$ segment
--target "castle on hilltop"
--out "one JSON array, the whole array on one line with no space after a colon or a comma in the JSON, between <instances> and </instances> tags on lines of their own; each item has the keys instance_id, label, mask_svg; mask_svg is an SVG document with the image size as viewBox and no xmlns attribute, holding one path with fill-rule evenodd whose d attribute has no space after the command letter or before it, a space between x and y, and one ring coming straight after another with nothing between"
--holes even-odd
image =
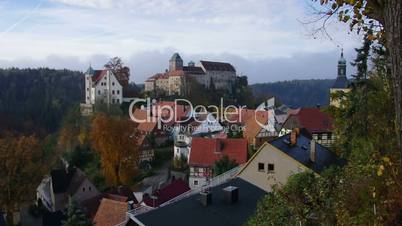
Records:
<instances>
[{"instance_id":1,"label":"castle on hilltop","mask_svg":"<svg viewBox=\"0 0 402 226\"><path fill-rule=\"evenodd\" d=\"M236 79L236 70L230 63L207 61L201 60L197 66L193 61L189 62L187 66L183 66L183 61L178 53L174 53L169 62L169 70L167 70L163 73L158 73L152 76L145 81L145 92L162 92L168 95L180 95L184 94L189 78L192 78L209 90L213 85L215 89L225 89L230 90L234 84Z\"/></svg>"}]
</instances>

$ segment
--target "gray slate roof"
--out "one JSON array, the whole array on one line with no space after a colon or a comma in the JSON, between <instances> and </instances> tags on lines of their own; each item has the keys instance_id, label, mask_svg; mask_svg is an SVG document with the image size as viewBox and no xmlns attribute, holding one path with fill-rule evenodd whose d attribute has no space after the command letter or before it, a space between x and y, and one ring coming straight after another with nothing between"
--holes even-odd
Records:
<instances>
[{"instance_id":1,"label":"gray slate roof","mask_svg":"<svg viewBox=\"0 0 402 226\"><path fill-rule=\"evenodd\" d=\"M212 204L206 207L201 204L199 200L199 194L194 195L174 203L148 212L137 216L137 219L147 226L156 226L160 225L169 226L215 226L243 226L255 211L257 203L266 193L266 192L255 186L239 178L237 178L219 186L212 188ZM229 186L235 186L239 188L239 200L237 203L230 205L225 202L222 189Z\"/></svg>"},{"instance_id":2,"label":"gray slate roof","mask_svg":"<svg viewBox=\"0 0 402 226\"><path fill-rule=\"evenodd\" d=\"M296 145L292 146L289 144L290 140L290 134L288 134L277 138L270 142L269 143L281 151L288 155L294 159L317 173L321 172L327 168L332 165L342 165L345 163L344 160L340 159L337 155L326 148L317 143L316 144L316 159L314 163L310 159L310 139L305 136L301 134L297 137Z\"/></svg>"},{"instance_id":3,"label":"gray slate roof","mask_svg":"<svg viewBox=\"0 0 402 226\"><path fill-rule=\"evenodd\" d=\"M236 72L235 68L229 63L220 62L206 61L200 61L200 62L205 69L205 70L210 71L227 71Z\"/></svg>"}]
</instances>

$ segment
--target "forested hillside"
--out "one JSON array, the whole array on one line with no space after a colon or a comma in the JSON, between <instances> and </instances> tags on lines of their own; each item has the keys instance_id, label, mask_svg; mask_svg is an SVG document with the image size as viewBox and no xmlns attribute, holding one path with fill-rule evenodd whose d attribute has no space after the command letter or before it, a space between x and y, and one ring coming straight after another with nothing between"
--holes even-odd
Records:
<instances>
[{"instance_id":1,"label":"forested hillside","mask_svg":"<svg viewBox=\"0 0 402 226\"><path fill-rule=\"evenodd\" d=\"M20 69L13 68L9 69L0 69L0 131L9 129L15 131L30 133L34 132L39 135L45 134L56 130L62 119L72 106L78 105L83 98L84 90L84 82L82 73L68 70L57 70L45 68L33 69Z\"/></svg>"},{"instance_id":2,"label":"forested hillside","mask_svg":"<svg viewBox=\"0 0 402 226\"><path fill-rule=\"evenodd\" d=\"M327 79L312 79L310 80L297 80L285 81L269 83L265 83L255 84L251 85L254 95L257 100L261 100L267 97L273 96L277 97L280 101L287 105L292 107L309 106L315 106L319 103L321 106L328 105L329 101L329 89L333 84L335 80Z\"/></svg>"}]
</instances>

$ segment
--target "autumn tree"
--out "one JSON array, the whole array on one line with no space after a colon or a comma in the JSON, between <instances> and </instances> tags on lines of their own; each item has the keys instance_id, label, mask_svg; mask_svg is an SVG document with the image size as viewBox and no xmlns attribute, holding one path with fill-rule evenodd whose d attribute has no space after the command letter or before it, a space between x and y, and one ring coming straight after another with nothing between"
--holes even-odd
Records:
<instances>
[{"instance_id":1,"label":"autumn tree","mask_svg":"<svg viewBox=\"0 0 402 226\"><path fill-rule=\"evenodd\" d=\"M110 59L109 62L104 65L105 68L110 69L119 81L123 86L127 86L129 82L130 73L130 69L126 66L124 66L124 64L120 57L114 57Z\"/></svg>"},{"instance_id":2,"label":"autumn tree","mask_svg":"<svg viewBox=\"0 0 402 226\"><path fill-rule=\"evenodd\" d=\"M19 211L22 204L31 201L35 199L35 192L36 188L45 174L48 163L41 145L37 138L33 136L19 136L7 134L0 138L0 208L7 213L7 219L8 225L14 225L12 216L14 211Z\"/></svg>"},{"instance_id":3,"label":"autumn tree","mask_svg":"<svg viewBox=\"0 0 402 226\"><path fill-rule=\"evenodd\" d=\"M138 134L135 125L129 119L116 117L109 117L103 113L99 113L95 117L92 123L91 134L92 146L99 154L104 175L108 183L115 186L122 184L128 184L137 173L139 165L139 155Z\"/></svg>"},{"instance_id":4,"label":"autumn tree","mask_svg":"<svg viewBox=\"0 0 402 226\"><path fill-rule=\"evenodd\" d=\"M402 158L402 1L398 0L320 0L321 4L328 6L324 16L324 26L329 17L335 15L342 21L350 24L350 29L365 32L372 30L374 32L368 37L373 40L375 39L384 45L389 52L393 89L393 94L395 113L395 129L397 141L397 148L400 153L400 157L399 164L401 164Z\"/></svg>"}]
</instances>

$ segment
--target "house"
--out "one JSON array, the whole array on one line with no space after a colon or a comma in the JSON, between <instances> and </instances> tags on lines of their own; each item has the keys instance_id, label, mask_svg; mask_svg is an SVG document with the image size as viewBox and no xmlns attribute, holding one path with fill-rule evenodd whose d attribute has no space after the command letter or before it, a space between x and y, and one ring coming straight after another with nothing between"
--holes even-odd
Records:
<instances>
[{"instance_id":1,"label":"house","mask_svg":"<svg viewBox=\"0 0 402 226\"><path fill-rule=\"evenodd\" d=\"M85 101L81 105L81 110L82 114L87 115L91 114L93 111L93 107L96 103L107 104L107 105L114 104L120 104L124 102L129 102L134 99L133 88L129 86L128 81L128 72L123 75L116 76L110 69L95 70L90 66L85 73Z\"/></svg>"},{"instance_id":2,"label":"house","mask_svg":"<svg viewBox=\"0 0 402 226\"><path fill-rule=\"evenodd\" d=\"M339 107L340 105L339 99L335 99L331 97L338 92L342 92L346 93L350 91L349 84L349 82L346 75L346 60L343 55L343 50L342 50L340 58L338 61L338 70L337 77L333 85L330 89L330 105L332 106Z\"/></svg>"},{"instance_id":3,"label":"house","mask_svg":"<svg viewBox=\"0 0 402 226\"><path fill-rule=\"evenodd\" d=\"M330 147L334 144L335 140L335 136L333 133L333 119L327 114L323 112L318 108L298 108L300 109L289 110L287 119L283 124L280 135L283 135L291 132L294 128L306 129L311 137L318 143L326 147Z\"/></svg>"},{"instance_id":4,"label":"house","mask_svg":"<svg viewBox=\"0 0 402 226\"><path fill-rule=\"evenodd\" d=\"M266 141L268 141L278 136L276 128L276 122L275 113L274 109L256 109L238 108L235 112L229 113L225 116L226 121L225 122L230 128L234 128L233 125L238 125L239 130L242 132L244 138L247 139L248 144L255 148L257 148Z\"/></svg>"},{"instance_id":5,"label":"house","mask_svg":"<svg viewBox=\"0 0 402 226\"><path fill-rule=\"evenodd\" d=\"M115 189L110 191L107 193L102 193L90 199L83 201L80 206L82 210L90 219L94 218L99 207L103 198L107 199L122 202L127 202L132 201L133 206L138 204L138 203L137 199L136 199L132 190L127 186L120 186Z\"/></svg>"},{"instance_id":6,"label":"house","mask_svg":"<svg viewBox=\"0 0 402 226\"><path fill-rule=\"evenodd\" d=\"M96 226L114 226L123 222L126 221L126 213L129 209L130 202L125 202L113 200L111 199L103 198L100 204L95 216L93 220L93 225Z\"/></svg>"},{"instance_id":7,"label":"house","mask_svg":"<svg viewBox=\"0 0 402 226\"><path fill-rule=\"evenodd\" d=\"M342 160L335 154L313 140L310 139L295 130L291 134L287 134L271 141L263 144L260 148L250 159L238 173L238 177L239 177L259 187L267 192L272 192L272 185L282 185L286 183L289 176L293 174L310 170L318 174L332 165L338 165L342 164Z\"/></svg>"},{"instance_id":8,"label":"house","mask_svg":"<svg viewBox=\"0 0 402 226\"><path fill-rule=\"evenodd\" d=\"M162 204L186 192L190 190L188 184L184 181L180 179L176 179L178 180L173 180L170 184L162 188L155 191L152 195L153 196L147 196L143 198L143 202L148 206L153 207L157 207Z\"/></svg>"},{"instance_id":9,"label":"house","mask_svg":"<svg viewBox=\"0 0 402 226\"><path fill-rule=\"evenodd\" d=\"M235 82L236 78L236 70L230 63L207 61L202 60L197 67L194 62L190 61L187 66L183 66L183 61L181 57L178 53L174 53L169 61L169 70L167 70L163 73L158 73L148 78L145 82L145 91L150 92L163 93L169 95L183 95L186 89L187 83L190 77L195 79L199 83L209 89L212 83L216 89L226 89L230 90Z\"/></svg>"},{"instance_id":10,"label":"house","mask_svg":"<svg viewBox=\"0 0 402 226\"><path fill-rule=\"evenodd\" d=\"M220 159L226 155L230 159L235 161L239 164L244 164L247 160L247 141L244 139L222 139L206 138L194 137L192 141L189 160L190 173L189 180L189 187L194 188L200 187L207 184L208 180L213 177L213 166L216 161Z\"/></svg>"},{"instance_id":11,"label":"house","mask_svg":"<svg viewBox=\"0 0 402 226\"><path fill-rule=\"evenodd\" d=\"M185 157L187 160L187 162L189 158L190 146L190 138L183 134L179 134L174 142L174 158L178 158Z\"/></svg>"},{"instance_id":12,"label":"house","mask_svg":"<svg viewBox=\"0 0 402 226\"><path fill-rule=\"evenodd\" d=\"M126 224L127 226L136 225L146 225L151 226L155 225L174 226L186 226L190 225L194 226L217 225L240 226L246 224L248 220L255 212L257 204L267 193L263 190L252 184L240 178L235 178L212 187L207 190L193 193L167 205L148 211L140 212L137 214L128 214L130 218Z\"/></svg>"},{"instance_id":13,"label":"house","mask_svg":"<svg viewBox=\"0 0 402 226\"><path fill-rule=\"evenodd\" d=\"M152 137L152 144L160 145L168 140L168 136L166 132L164 131L162 127L158 126L158 117L152 114L146 110L144 109L135 109L133 115L138 122L133 122L137 124L137 128L141 136L148 136Z\"/></svg>"},{"instance_id":14,"label":"house","mask_svg":"<svg viewBox=\"0 0 402 226\"><path fill-rule=\"evenodd\" d=\"M142 162L151 162L154 158L155 155L153 145L152 146L150 139L146 136L148 135L141 134L138 138L138 142L140 150L139 160L140 164Z\"/></svg>"},{"instance_id":15,"label":"house","mask_svg":"<svg viewBox=\"0 0 402 226\"><path fill-rule=\"evenodd\" d=\"M99 195L99 192L92 182L88 180L84 173L80 169L66 166L66 167L59 169L55 169L51 171L49 175L44 178L40 184L37 189L37 196L38 204L41 203L47 209L51 212L55 212L59 210L63 210L67 206L69 197L70 197L79 204L84 201Z\"/></svg>"}]
</instances>

